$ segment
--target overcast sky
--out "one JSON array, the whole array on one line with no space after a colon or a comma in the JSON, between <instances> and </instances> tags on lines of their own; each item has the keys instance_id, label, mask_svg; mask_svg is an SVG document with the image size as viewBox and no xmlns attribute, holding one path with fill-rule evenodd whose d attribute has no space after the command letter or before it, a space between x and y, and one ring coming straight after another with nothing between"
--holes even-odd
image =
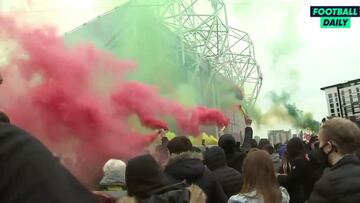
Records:
<instances>
[{"instance_id":1,"label":"overcast sky","mask_svg":"<svg viewBox=\"0 0 360 203\"><path fill-rule=\"evenodd\" d=\"M282 90L289 91L293 94L292 101L301 109L305 111L313 112L315 119L319 120L327 114L327 109L325 95L320 89L322 87L358 78L360 77L360 69L359 64L360 54L359 50L360 42L360 18L351 18L351 29L320 29L320 18L310 18L310 6L322 6L327 5L336 6L343 5L360 6L360 2L352 0L343 1L341 0L330 0L326 1L318 0L234 0L229 2L231 6L229 10L230 22L241 29L249 33L254 43L257 61L261 65L264 76L264 81L262 90L257 104L266 108L269 106L268 91L274 91L278 92Z\"/></svg>"},{"instance_id":2,"label":"overcast sky","mask_svg":"<svg viewBox=\"0 0 360 203\"><path fill-rule=\"evenodd\" d=\"M358 78L360 74L359 62L360 58L359 48L360 44L360 18L351 18L351 29L320 29L320 18L310 18L310 5L345 5L360 6L360 2L356 0L310 0L224 0L227 4L229 21L232 26L249 33L254 43L256 58L261 67L264 78L263 87L257 104L264 109L270 106L268 95L269 91L281 92L283 90L293 93L292 101L302 110L312 112L318 121L327 114L325 95L320 89L321 87ZM0 0L0 11L9 13L24 17L34 22L49 23L57 27L60 33L69 31L124 2L124 0Z\"/></svg>"}]
</instances>

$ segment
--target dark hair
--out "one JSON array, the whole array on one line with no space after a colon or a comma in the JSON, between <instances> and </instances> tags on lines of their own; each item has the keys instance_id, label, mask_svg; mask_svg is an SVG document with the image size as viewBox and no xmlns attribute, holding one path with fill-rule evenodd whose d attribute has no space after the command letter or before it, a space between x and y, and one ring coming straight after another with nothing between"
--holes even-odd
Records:
<instances>
[{"instance_id":1,"label":"dark hair","mask_svg":"<svg viewBox=\"0 0 360 203\"><path fill-rule=\"evenodd\" d=\"M222 136L221 136L218 141L218 145L222 148L223 148L226 154L229 154L234 153L236 144L235 138L230 134L226 134Z\"/></svg>"},{"instance_id":2,"label":"dark hair","mask_svg":"<svg viewBox=\"0 0 360 203\"><path fill-rule=\"evenodd\" d=\"M191 150L193 152L203 153L202 152L202 150L200 148L193 146Z\"/></svg>"},{"instance_id":3,"label":"dark hair","mask_svg":"<svg viewBox=\"0 0 360 203\"><path fill-rule=\"evenodd\" d=\"M317 141L318 141L318 136L312 136L309 140L309 144L311 144Z\"/></svg>"},{"instance_id":4,"label":"dark hair","mask_svg":"<svg viewBox=\"0 0 360 203\"><path fill-rule=\"evenodd\" d=\"M241 142L237 141L239 142L236 142L236 150L241 150Z\"/></svg>"},{"instance_id":5,"label":"dark hair","mask_svg":"<svg viewBox=\"0 0 360 203\"><path fill-rule=\"evenodd\" d=\"M282 143L278 143L274 145L274 146L275 151L279 152L277 151L282 147Z\"/></svg>"},{"instance_id":6,"label":"dark hair","mask_svg":"<svg viewBox=\"0 0 360 203\"><path fill-rule=\"evenodd\" d=\"M191 141L185 136L179 136L174 138L167 144L167 148L168 147L170 153L173 154L173 153L178 154L184 152L191 151L193 148Z\"/></svg>"},{"instance_id":7,"label":"dark hair","mask_svg":"<svg viewBox=\"0 0 360 203\"><path fill-rule=\"evenodd\" d=\"M261 138L263 139L260 139L258 146L259 149L263 149L264 146L270 144L270 141L267 139Z\"/></svg>"},{"instance_id":8,"label":"dark hair","mask_svg":"<svg viewBox=\"0 0 360 203\"><path fill-rule=\"evenodd\" d=\"M303 142L300 138L296 137L295 137L291 139L290 139L287 145L287 153L288 151L289 159L292 160L296 158L296 157L303 156L306 154L306 150Z\"/></svg>"},{"instance_id":9,"label":"dark hair","mask_svg":"<svg viewBox=\"0 0 360 203\"><path fill-rule=\"evenodd\" d=\"M8 115L3 112L0 112L0 122L9 123L10 123L10 120L8 116L6 116Z\"/></svg>"},{"instance_id":10,"label":"dark hair","mask_svg":"<svg viewBox=\"0 0 360 203\"><path fill-rule=\"evenodd\" d=\"M256 140L254 139L252 139L248 142L250 143L250 147L253 148L257 148L258 145Z\"/></svg>"},{"instance_id":11,"label":"dark hair","mask_svg":"<svg viewBox=\"0 0 360 203\"><path fill-rule=\"evenodd\" d=\"M274 153L275 151L274 147L270 144L265 145L262 149L262 150L267 151L270 155Z\"/></svg>"}]
</instances>

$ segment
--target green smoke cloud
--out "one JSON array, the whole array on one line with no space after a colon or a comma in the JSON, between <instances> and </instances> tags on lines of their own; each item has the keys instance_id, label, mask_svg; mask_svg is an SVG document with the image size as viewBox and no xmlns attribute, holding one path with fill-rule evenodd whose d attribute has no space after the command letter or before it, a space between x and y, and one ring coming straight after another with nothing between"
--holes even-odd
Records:
<instances>
[{"instance_id":1,"label":"green smoke cloud","mask_svg":"<svg viewBox=\"0 0 360 203\"><path fill-rule=\"evenodd\" d=\"M283 92L280 94L276 94L275 92L271 92L270 97L274 105L270 108L269 113L265 113L263 118L261 118L261 122L265 122L270 119L267 117L274 117L278 119L292 124L294 128L301 129L307 129L313 132L319 132L320 123L316 121L311 113L302 111L296 107L296 105L290 103L291 99L291 95L287 92Z\"/></svg>"},{"instance_id":2,"label":"green smoke cloud","mask_svg":"<svg viewBox=\"0 0 360 203\"><path fill-rule=\"evenodd\" d=\"M155 86L162 96L179 102L184 105L189 107L197 105L202 105L219 108L226 108L239 102L234 89L234 84L215 74L214 79L210 81L211 69L206 61L202 61L200 71L195 71L196 65L199 61L197 54L187 44L183 44L183 40L179 34L173 31L166 25L159 11L160 5L163 1L159 0L137 0L122 5L110 12L86 24L87 25L65 35L65 39L69 44L76 43L80 41L89 41L95 44L99 48L107 50L120 58L134 60L137 64L137 70L128 75L128 80L134 80ZM175 126L171 120L169 120L169 127L175 130ZM103 79L100 84L109 83L110 79ZM103 89L108 89L110 85L103 85Z\"/></svg>"}]
</instances>

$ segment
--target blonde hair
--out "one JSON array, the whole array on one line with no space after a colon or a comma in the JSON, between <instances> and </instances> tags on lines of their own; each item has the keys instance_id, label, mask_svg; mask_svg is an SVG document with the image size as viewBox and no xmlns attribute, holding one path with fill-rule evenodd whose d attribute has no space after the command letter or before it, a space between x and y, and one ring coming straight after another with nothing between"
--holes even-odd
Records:
<instances>
[{"instance_id":1,"label":"blonde hair","mask_svg":"<svg viewBox=\"0 0 360 203\"><path fill-rule=\"evenodd\" d=\"M243 185L241 191L242 195L243 194L249 193L255 191L258 193L255 195L261 195L266 203L279 203L282 199L280 188L275 175L275 171L272 162L268 153L264 151L257 150L252 152L248 153L244 161L243 170Z\"/></svg>"},{"instance_id":2,"label":"blonde hair","mask_svg":"<svg viewBox=\"0 0 360 203\"><path fill-rule=\"evenodd\" d=\"M324 136L327 141L334 141L336 146L336 150L342 155L346 154L350 154L352 153L359 148L360 142L360 130L358 126L356 124L349 120L341 118L334 118L330 120L328 120L322 125L321 130Z\"/></svg>"}]
</instances>

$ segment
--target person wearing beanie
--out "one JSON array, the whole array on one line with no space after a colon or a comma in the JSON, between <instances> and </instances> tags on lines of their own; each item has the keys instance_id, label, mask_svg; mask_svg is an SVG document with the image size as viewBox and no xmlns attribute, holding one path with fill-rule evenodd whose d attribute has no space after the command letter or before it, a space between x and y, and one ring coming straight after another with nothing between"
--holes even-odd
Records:
<instances>
[{"instance_id":1,"label":"person wearing beanie","mask_svg":"<svg viewBox=\"0 0 360 203\"><path fill-rule=\"evenodd\" d=\"M185 203L189 203L191 194L189 190L186 189L186 185L182 183L170 185L165 176L162 172L160 167L154 158L150 155L146 154L147 155L142 155L129 160L126 167L125 176L127 186L127 190L128 196L133 197L140 203L176 203L180 202Z\"/></svg>"},{"instance_id":2,"label":"person wearing beanie","mask_svg":"<svg viewBox=\"0 0 360 203\"><path fill-rule=\"evenodd\" d=\"M165 187L167 183L165 177L161 171L161 169L155 159L150 155L143 155L134 158L128 161L128 165L127 165L125 174L127 187L127 191L129 196L134 196L140 198L148 197L151 192L159 188Z\"/></svg>"},{"instance_id":3,"label":"person wearing beanie","mask_svg":"<svg viewBox=\"0 0 360 203\"><path fill-rule=\"evenodd\" d=\"M229 167L233 168L239 172L240 174L242 171L242 164L245 157L245 154L241 152L236 151L236 145L235 138L230 134L226 134L219 138L218 144L224 151L225 153L227 164Z\"/></svg>"},{"instance_id":4,"label":"person wearing beanie","mask_svg":"<svg viewBox=\"0 0 360 203\"><path fill-rule=\"evenodd\" d=\"M185 181L188 184L195 184L199 186L205 193L207 197L207 203L226 203L228 199L223 190L220 184L212 174L210 170L204 165L203 160L203 156L201 152L192 151L193 147L190 141L187 137L183 136L178 136L171 140L167 145L170 153L170 158L168 163L165 167L164 173L168 178L171 183L177 183Z\"/></svg>"},{"instance_id":5,"label":"person wearing beanie","mask_svg":"<svg viewBox=\"0 0 360 203\"><path fill-rule=\"evenodd\" d=\"M223 149L217 146L214 146L205 151L204 158L205 163L210 170L212 171L212 175L219 181L226 195L229 197L238 193L239 193L239 190L242 186L242 177L240 173L236 170L232 168L227 166L226 161L225 153L224 153Z\"/></svg>"}]
</instances>

